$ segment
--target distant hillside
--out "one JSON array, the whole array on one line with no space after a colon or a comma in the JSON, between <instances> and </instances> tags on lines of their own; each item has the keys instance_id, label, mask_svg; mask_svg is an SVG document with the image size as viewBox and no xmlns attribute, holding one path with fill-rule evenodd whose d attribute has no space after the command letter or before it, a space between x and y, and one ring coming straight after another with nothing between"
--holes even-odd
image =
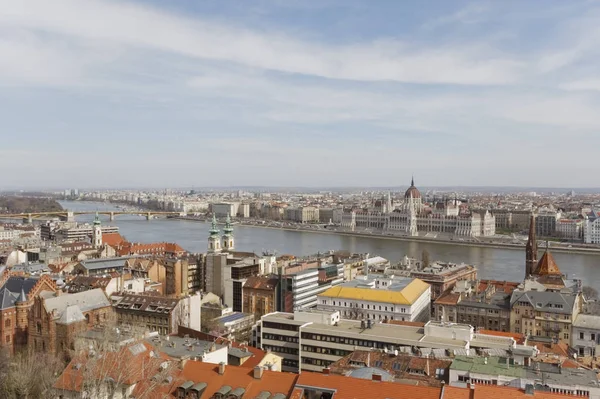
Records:
<instances>
[{"instance_id":1,"label":"distant hillside","mask_svg":"<svg viewBox=\"0 0 600 399\"><path fill-rule=\"evenodd\" d=\"M13 196L0 196L0 213L9 213L7 214L22 213L45 212L60 211L64 209L58 202L53 199L46 198Z\"/></svg>"}]
</instances>

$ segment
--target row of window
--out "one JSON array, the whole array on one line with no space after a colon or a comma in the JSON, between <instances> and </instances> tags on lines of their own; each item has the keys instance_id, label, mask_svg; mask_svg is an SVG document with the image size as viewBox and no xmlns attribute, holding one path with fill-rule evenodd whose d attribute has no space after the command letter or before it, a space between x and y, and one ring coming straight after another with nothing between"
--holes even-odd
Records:
<instances>
[{"instance_id":1,"label":"row of window","mask_svg":"<svg viewBox=\"0 0 600 399\"><path fill-rule=\"evenodd\" d=\"M302 339L308 339L318 341L329 342L341 344L357 346L373 348L383 349L387 346L383 343L378 341L361 340L344 337L331 336L318 334L303 332L301 336Z\"/></svg>"},{"instance_id":2,"label":"row of window","mask_svg":"<svg viewBox=\"0 0 600 399\"><path fill-rule=\"evenodd\" d=\"M265 339L277 341L289 342L294 343L298 343L298 337L283 336L283 335L276 334L264 333L263 335L263 339Z\"/></svg>"},{"instance_id":3,"label":"row of window","mask_svg":"<svg viewBox=\"0 0 600 399\"><path fill-rule=\"evenodd\" d=\"M275 346L267 345L263 345L263 349L266 350L270 350L274 352L290 354L294 355L298 355L300 351L296 348L292 348Z\"/></svg>"},{"instance_id":4,"label":"row of window","mask_svg":"<svg viewBox=\"0 0 600 399\"><path fill-rule=\"evenodd\" d=\"M391 305L388 310L388 306L377 305L379 306L367 304L365 308L365 304L361 304L360 307L361 309L374 310L384 311L389 311L393 312L395 310L394 309ZM348 302L343 302L343 305L341 301L337 302L335 300L333 301L332 302L332 306L357 307L358 309L358 304L354 303L350 303L348 306ZM323 305L327 305L327 300L323 298L322 303ZM406 313L406 308L401 308L400 311L402 313Z\"/></svg>"},{"instance_id":5,"label":"row of window","mask_svg":"<svg viewBox=\"0 0 600 399\"><path fill-rule=\"evenodd\" d=\"M339 349L336 349L324 347L318 347L307 345L302 345L302 351L305 352L319 353L328 355L332 355L342 357L346 356L352 353L352 351L347 351Z\"/></svg>"}]
</instances>

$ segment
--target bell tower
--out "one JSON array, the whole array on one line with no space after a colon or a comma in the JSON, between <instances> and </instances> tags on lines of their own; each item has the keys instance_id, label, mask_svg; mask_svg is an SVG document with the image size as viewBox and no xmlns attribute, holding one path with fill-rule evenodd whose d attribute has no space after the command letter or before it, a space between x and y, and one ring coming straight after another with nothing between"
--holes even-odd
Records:
<instances>
[{"instance_id":1,"label":"bell tower","mask_svg":"<svg viewBox=\"0 0 600 399\"><path fill-rule=\"evenodd\" d=\"M535 215L532 213L530 217L530 222L528 240L526 246L526 271L525 278L528 278L534 271L537 265L538 258L538 252L536 234Z\"/></svg>"},{"instance_id":2,"label":"bell tower","mask_svg":"<svg viewBox=\"0 0 600 399\"><path fill-rule=\"evenodd\" d=\"M216 216L213 214L212 225L209 231L208 246L208 252L212 253L221 252L221 242L219 237L220 231L217 226Z\"/></svg>"},{"instance_id":3,"label":"bell tower","mask_svg":"<svg viewBox=\"0 0 600 399\"><path fill-rule=\"evenodd\" d=\"M94 248L97 249L101 247L103 243L102 234L101 224L98 213L97 211L93 222L93 226L92 243Z\"/></svg>"},{"instance_id":4,"label":"bell tower","mask_svg":"<svg viewBox=\"0 0 600 399\"><path fill-rule=\"evenodd\" d=\"M227 251L233 251L235 247L234 248L234 243L233 228L231 224L231 220L229 214L227 214L226 222L225 226L223 230L224 233L222 237L222 248Z\"/></svg>"}]
</instances>

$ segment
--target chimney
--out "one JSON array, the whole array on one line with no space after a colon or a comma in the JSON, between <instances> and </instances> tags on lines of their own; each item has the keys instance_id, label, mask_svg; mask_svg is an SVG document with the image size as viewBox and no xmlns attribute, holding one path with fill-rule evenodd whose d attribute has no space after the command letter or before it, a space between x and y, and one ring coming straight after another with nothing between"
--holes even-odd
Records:
<instances>
[{"instance_id":1,"label":"chimney","mask_svg":"<svg viewBox=\"0 0 600 399\"><path fill-rule=\"evenodd\" d=\"M219 368L218 371L219 375L223 375L225 372L225 366L226 366L224 362L220 362L219 364Z\"/></svg>"},{"instance_id":2,"label":"chimney","mask_svg":"<svg viewBox=\"0 0 600 399\"><path fill-rule=\"evenodd\" d=\"M322 374L327 375L331 374L330 373L330 369L327 367L325 368L323 368L322 373Z\"/></svg>"},{"instance_id":3,"label":"chimney","mask_svg":"<svg viewBox=\"0 0 600 399\"><path fill-rule=\"evenodd\" d=\"M372 376L372 381L382 381L382 376L381 374L373 373Z\"/></svg>"},{"instance_id":4,"label":"chimney","mask_svg":"<svg viewBox=\"0 0 600 399\"><path fill-rule=\"evenodd\" d=\"M534 396L535 392L534 394L535 388L534 390L534 385L530 384L527 384L525 387L525 395L530 396Z\"/></svg>"},{"instance_id":5,"label":"chimney","mask_svg":"<svg viewBox=\"0 0 600 399\"><path fill-rule=\"evenodd\" d=\"M261 379L262 377L263 372L263 368L260 366L255 366L254 368L253 375L255 379Z\"/></svg>"}]
</instances>

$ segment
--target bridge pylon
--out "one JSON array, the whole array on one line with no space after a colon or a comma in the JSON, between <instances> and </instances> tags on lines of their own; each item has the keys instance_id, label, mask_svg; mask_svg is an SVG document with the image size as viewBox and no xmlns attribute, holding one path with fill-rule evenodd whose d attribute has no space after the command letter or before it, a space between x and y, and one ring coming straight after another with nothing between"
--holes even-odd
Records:
<instances>
[{"instance_id":1,"label":"bridge pylon","mask_svg":"<svg viewBox=\"0 0 600 399\"><path fill-rule=\"evenodd\" d=\"M150 221L152 218L152 214L149 212L147 212L146 216L146 220Z\"/></svg>"},{"instance_id":2,"label":"bridge pylon","mask_svg":"<svg viewBox=\"0 0 600 399\"><path fill-rule=\"evenodd\" d=\"M115 219L115 217L114 212L110 212L109 217L109 219L112 223Z\"/></svg>"}]
</instances>

